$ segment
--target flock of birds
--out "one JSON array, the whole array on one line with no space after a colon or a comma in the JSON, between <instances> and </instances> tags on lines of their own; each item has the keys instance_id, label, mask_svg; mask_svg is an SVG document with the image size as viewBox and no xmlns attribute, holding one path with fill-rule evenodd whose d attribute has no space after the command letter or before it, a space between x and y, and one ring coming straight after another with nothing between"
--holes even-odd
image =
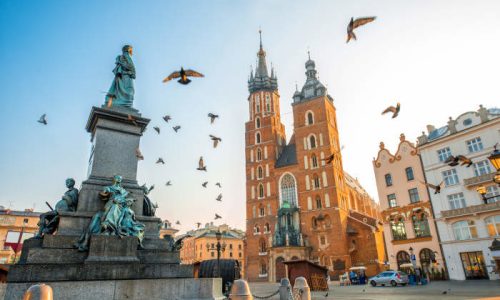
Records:
<instances>
[{"instance_id":1,"label":"flock of birds","mask_svg":"<svg viewBox=\"0 0 500 300\"><path fill-rule=\"evenodd\" d=\"M469 158L463 155L459 155L455 156L451 155L443 162L446 164L450 166L456 166L460 164L460 166L470 167L473 163L473 161ZM437 185L436 185L429 183L424 182L420 182L433 190L434 190L434 194L439 194L444 184L444 179L443 181Z\"/></svg>"}]
</instances>

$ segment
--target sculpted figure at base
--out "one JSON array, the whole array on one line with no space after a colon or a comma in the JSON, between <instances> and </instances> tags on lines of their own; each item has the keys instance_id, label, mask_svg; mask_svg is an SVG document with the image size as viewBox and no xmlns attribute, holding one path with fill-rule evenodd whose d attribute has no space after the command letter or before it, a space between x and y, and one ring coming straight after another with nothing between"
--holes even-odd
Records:
<instances>
[{"instance_id":1,"label":"sculpted figure at base","mask_svg":"<svg viewBox=\"0 0 500 300\"><path fill-rule=\"evenodd\" d=\"M121 186L122 176L116 175L113 179L113 184L105 188L99 195L102 201L107 201L102 211L97 212L93 217L87 229L83 232L75 246L81 251L88 250L90 237L95 234L126 236L134 236L138 238L138 242L139 248L143 248L142 243L144 236L144 231L145 227L143 223L138 222L131 207L135 199L127 197L130 193Z\"/></svg>"},{"instance_id":2,"label":"sculpted figure at base","mask_svg":"<svg viewBox=\"0 0 500 300\"><path fill-rule=\"evenodd\" d=\"M113 72L115 76L110 88L106 96L105 103L107 107L119 106L128 107L132 107L135 93L133 80L136 78L136 73L134 64L131 57L134 49L129 44L122 47L122 55L117 56Z\"/></svg>"},{"instance_id":3,"label":"sculpted figure at base","mask_svg":"<svg viewBox=\"0 0 500 300\"><path fill-rule=\"evenodd\" d=\"M150 191L154 189L154 185L150 186L152 187L147 188L145 184L141 186L144 194L143 207L143 215L146 216L155 216L156 209L158 208L158 205L153 203L152 202L148 195Z\"/></svg>"},{"instance_id":4,"label":"sculpted figure at base","mask_svg":"<svg viewBox=\"0 0 500 300\"><path fill-rule=\"evenodd\" d=\"M36 237L41 237L46 234L53 234L57 229L59 222L59 216L58 212L64 212L68 211L71 212L76 211L77 206L78 202L78 197L79 193L78 189L74 188L75 182L74 178L67 178L66 181L66 186L68 189L64 194L61 199L56 204L55 209L48 212L40 215L40 219L38 223L39 229L38 234L37 232Z\"/></svg>"}]
</instances>

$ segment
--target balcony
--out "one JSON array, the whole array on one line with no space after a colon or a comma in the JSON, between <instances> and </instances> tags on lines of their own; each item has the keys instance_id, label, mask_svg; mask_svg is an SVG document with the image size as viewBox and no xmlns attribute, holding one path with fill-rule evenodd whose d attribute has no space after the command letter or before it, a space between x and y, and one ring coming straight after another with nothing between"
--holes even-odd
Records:
<instances>
[{"instance_id":1,"label":"balcony","mask_svg":"<svg viewBox=\"0 0 500 300\"><path fill-rule=\"evenodd\" d=\"M497 201L497 202L485 204L476 205L463 208L455 209L453 210L441 211L441 214L442 218L451 218L468 215L479 213L487 212L491 211L500 210L500 201Z\"/></svg>"},{"instance_id":2,"label":"balcony","mask_svg":"<svg viewBox=\"0 0 500 300\"><path fill-rule=\"evenodd\" d=\"M494 180L495 174L496 173L491 173L482 175L479 176L475 176L470 178L464 179L464 186L468 187L480 185L488 182L492 182Z\"/></svg>"}]
</instances>

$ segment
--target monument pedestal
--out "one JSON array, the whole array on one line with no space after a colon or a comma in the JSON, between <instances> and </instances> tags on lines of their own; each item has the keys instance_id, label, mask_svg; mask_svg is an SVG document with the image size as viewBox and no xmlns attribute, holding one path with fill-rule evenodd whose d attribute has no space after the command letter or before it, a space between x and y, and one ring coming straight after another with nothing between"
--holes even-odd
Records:
<instances>
[{"instance_id":1,"label":"monument pedestal","mask_svg":"<svg viewBox=\"0 0 500 300\"><path fill-rule=\"evenodd\" d=\"M54 299L223 299L221 279L193 279L193 265L181 265L179 251L172 251L169 241L159 238L160 218L143 215L143 206L144 192L139 186L136 178L138 161L136 155L140 139L150 120L141 117L137 110L126 108L101 108L93 107L86 128L91 135L92 149L89 165L88 179L82 183L76 212L60 212L57 232L53 235L46 235L40 239L33 238L25 241L19 262L10 268L7 280L8 284L5 299L20 299L29 286L43 282L54 288ZM80 236L88 227L91 219L98 211L102 211L106 202L100 199L99 194L106 186L111 186L114 174L123 176L122 185L135 200L133 207L137 221L145 225L143 245L145 249L138 249L137 237L96 234L91 236L88 251L80 252L74 246Z\"/></svg>"}]
</instances>

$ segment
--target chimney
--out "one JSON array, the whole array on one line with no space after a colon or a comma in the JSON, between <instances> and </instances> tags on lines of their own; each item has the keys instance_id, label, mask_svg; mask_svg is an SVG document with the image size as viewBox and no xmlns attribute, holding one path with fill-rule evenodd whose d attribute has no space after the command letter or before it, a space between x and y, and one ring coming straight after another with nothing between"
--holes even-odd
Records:
<instances>
[{"instance_id":1,"label":"chimney","mask_svg":"<svg viewBox=\"0 0 500 300\"><path fill-rule=\"evenodd\" d=\"M426 128L427 126L427 130L429 134L436 129L433 125L427 125Z\"/></svg>"}]
</instances>

